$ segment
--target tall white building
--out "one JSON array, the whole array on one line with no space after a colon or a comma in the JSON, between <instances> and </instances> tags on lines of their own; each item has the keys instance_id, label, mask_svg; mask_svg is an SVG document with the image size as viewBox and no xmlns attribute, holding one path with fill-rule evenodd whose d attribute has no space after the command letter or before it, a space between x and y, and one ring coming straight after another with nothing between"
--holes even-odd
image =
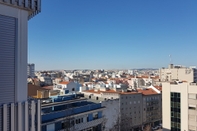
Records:
<instances>
[{"instance_id":1,"label":"tall white building","mask_svg":"<svg viewBox=\"0 0 197 131\"><path fill-rule=\"evenodd\" d=\"M27 73L28 77L34 77L35 75L35 64L28 64L27 67Z\"/></svg>"},{"instance_id":2,"label":"tall white building","mask_svg":"<svg viewBox=\"0 0 197 131\"><path fill-rule=\"evenodd\" d=\"M197 84L195 83L163 83L162 86L162 113L163 119L162 117L163 127L163 131L197 131Z\"/></svg>"},{"instance_id":3,"label":"tall white building","mask_svg":"<svg viewBox=\"0 0 197 131\"><path fill-rule=\"evenodd\" d=\"M36 112L36 107L39 108L39 103L38 105L33 100L30 104L27 97L27 36L28 20L35 15L40 12L41 8L40 4L41 0L0 0L0 75L0 131L27 131L31 129L32 131L39 130L40 126L35 124L35 120L39 124L39 117L36 118L36 113L39 116L39 112ZM29 117L31 118L29 122Z\"/></svg>"}]
</instances>

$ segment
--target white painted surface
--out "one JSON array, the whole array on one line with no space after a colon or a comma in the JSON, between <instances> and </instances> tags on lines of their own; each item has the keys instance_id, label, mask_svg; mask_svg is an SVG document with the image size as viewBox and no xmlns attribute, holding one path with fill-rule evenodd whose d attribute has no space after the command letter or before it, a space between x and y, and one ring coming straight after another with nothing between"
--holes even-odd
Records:
<instances>
[{"instance_id":1,"label":"white painted surface","mask_svg":"<svg viewBox=\"0 0 197 131\"><path fill-rule=\"evenodd\" d=\"M170 83L162 83L162 111L163 109L162 114L162 125L164 129L164 131L165 131L165 129L169 131L170 129L171 131L171 101L170 96L171 98L170 91Z\"/></svg>"},{"instance_id":2,"label":"white painted surface","mask_svg":"<svg viewBox=\"0 0 197 131\"><path fill-rule=\"evenodd\" d=\"M0 5L0 14L3 15L13 17L18 19L18 32L17 43L16 56L16 77L15 76L16 84L15 90L16 96L16 102L22 102L27 100L27 85L26 81L27 77L27 27L28 17L28 13L27 11L16 8L15 8L1 4ZM24 95L21 95L22 94Z\"/></svg>"}]
</instances>

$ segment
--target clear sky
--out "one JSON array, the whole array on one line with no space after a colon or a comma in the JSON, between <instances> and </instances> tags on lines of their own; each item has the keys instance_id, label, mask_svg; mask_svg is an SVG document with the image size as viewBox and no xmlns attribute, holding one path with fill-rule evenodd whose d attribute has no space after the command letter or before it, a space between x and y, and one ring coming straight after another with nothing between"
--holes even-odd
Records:
<instances>
[{"instance_id":1,"label":"clear sky","mask_svg":"<svg viewBox=\"0 0 197 131\"><path fill-rule=\"evenodd\" d=\"M166 67L170 62L169 53L172 57L172 63L182 65L188 66L192 65L197 66L197 0L42 0L42 12L28 21L28 62L35 63L36 70L65 69L121 69L144 68L155 68Z\"/></svg>"}]
</instances>

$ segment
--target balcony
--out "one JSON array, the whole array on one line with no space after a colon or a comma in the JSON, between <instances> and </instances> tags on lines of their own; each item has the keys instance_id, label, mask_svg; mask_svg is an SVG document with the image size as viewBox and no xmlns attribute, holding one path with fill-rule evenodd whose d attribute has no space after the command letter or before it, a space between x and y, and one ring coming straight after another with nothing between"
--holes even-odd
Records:
<instances>
[{"instance_id":1,"label":"balcony","mask_svg":"<svg viewBox=\"0 0 197 131\"><path fill-rule=\"evenodd\" d=\"M85 123L82 123L78 124L71 128L72 130L77 131L83 130L91 127L96 126L100 124L104 121L104 118L98 118L100 119L96 119ZM62 130L58 130L61 131L65 131L65 129L60 129Z\"/></svg>"},{"instance_id":2,"label":"balcony","mask_svg":"<svg viewBox=\"0 0 197 131\"><path fill-rule=\"evenodd\" d=\"M29 13L29 17L28 17L29 19L36 15L40 12L41 12L41 0L0 0L0 4L2 4L14 7L14 8L18 8L23 10L27 10Z\"/></svg>"},{"instance_id":3,"label":"balcony","mask_svg":"<svg viewBox=\"0 0 197 131\"><path fill-rule=\"evenodd\" d=\"M55 111L47 113L44 113L42 116L42 121L43 123L52 121L56 119L62 118L64 117L73 115L78 114L85 112L91 111L93 110L100 109L102 108L100 103L98 104L92 104L78 107L67 109L59 111Z\"/></svg>"}]
</instances>

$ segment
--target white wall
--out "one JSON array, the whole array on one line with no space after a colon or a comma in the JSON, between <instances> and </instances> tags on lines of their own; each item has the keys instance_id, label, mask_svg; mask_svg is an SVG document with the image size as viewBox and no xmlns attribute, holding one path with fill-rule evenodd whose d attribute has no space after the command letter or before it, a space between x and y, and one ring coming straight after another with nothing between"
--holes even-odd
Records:
<instances>
[{"instance_id":1,"label":"white wall","mask_svg":"<svg viewBox=\"0 0 197 131\"><path fill-rule=\"evenodd\" d=\"M102 101L101 105L106 107L105 111L104 109L103 111L103 115L106 119L104 120L106 120L105 127L105 131L109 131L109 129L112 129L117 122L119 114L119 105L118 107L119 103L119 100L118 99L114 99L112 100Z\"/></svg>"},{"instance_id":2,"label":"white wall","mask_svg":"<svg viewBox=\"0 0 197 131\"><path fill-rule=\"evenodd\" d=\"M16 102L20 102L28 100L27 99L27 61L27 29L28 23L27 25L28 19L28 12L23 10L0 4L0 14L3 15L17 18L18 20L18 30L17 45L18 49L16 52L16 79L16 88L15 86L16 92ZM24 95L21 95L22 94Z\"/></svg>"},{"instance_id":3,"label":"white wall","mask_svg":"<svg viewBox=\"0 0 197 131\"><path fill-rule=\"evenodd\" d=\"M168 131L171 130L171 102L170 104L171 99L170 96L171 98L170 91L170 83L162 83L162 123L163 129L164 131Z\"/></svg>"}]
</instances>

